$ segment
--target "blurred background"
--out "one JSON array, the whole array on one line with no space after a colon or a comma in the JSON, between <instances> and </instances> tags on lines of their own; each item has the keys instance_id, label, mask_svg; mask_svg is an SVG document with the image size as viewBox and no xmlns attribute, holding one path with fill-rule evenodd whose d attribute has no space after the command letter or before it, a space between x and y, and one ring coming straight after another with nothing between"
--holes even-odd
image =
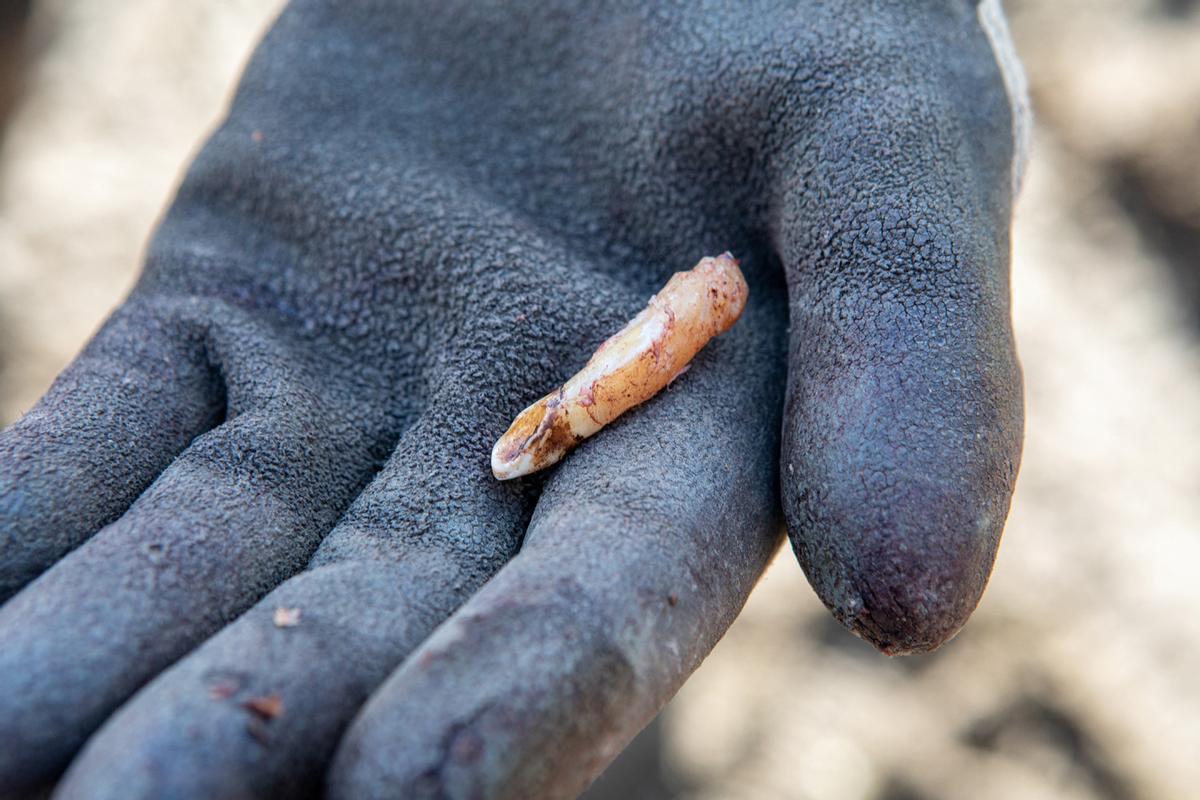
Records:
<instances>
[{"instance_id":1,"label":"blurred background","mask_svg":"<svg viewBox=\"0 0 1200 800\"><path fill-rule=\"evenodd\" d=\"M782 798L804 800L1182 799L1200 797L1200 3L1195 0L1007 0L1011 26L1029 75L1038 120L1033 157L1014 226L1014 313L1027 390L1027 440L1017 494L991 587L966 631L932 657L886 660L840 628L814 597L789 551L782 552L730 632L665 712L591 792L592 798ZM87 0L0 0L0 425L27 410L132 284L144 242L189 157L218 117L253 42L281 5L278 0Z\"/></svg>"}]
</instances>

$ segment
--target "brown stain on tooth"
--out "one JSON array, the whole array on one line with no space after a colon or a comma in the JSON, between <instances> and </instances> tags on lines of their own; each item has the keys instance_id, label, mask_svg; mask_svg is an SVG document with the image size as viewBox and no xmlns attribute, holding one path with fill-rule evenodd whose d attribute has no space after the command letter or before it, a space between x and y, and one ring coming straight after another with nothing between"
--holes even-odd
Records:
<instances>
[{"instance_id":1,"label":"brown stain on tooth","mask_svg":"<svg viewBox=\"0 0 1200 800\"><path fill-rule=\"evenodd\" d=\"M523 449L527 447L542 426L546 416L553 411L547 404L550 395L522 412L512 424L505 436L498 444L498 455L505 462L511 461L518 457Z\"/></svg>"}]
</instances>

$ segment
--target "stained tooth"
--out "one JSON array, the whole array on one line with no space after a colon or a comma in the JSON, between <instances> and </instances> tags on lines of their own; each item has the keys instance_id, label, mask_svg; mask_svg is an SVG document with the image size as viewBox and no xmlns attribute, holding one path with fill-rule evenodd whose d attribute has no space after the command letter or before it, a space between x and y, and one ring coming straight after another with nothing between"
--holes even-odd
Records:
<instances>
[{"instance_id":1,"label":"stained tooth","mask_svg":"<svg viewBox=\"0 0 1200 800\"><path fill-rule=\"evenodd\" d=\"M555 464L580 443L626 411L654 396L687 369L689 363L710 339L728 330L740 317L748 296L748 286L736 260L727 252L719 256L704 258L690 271L676 273L646 307L620 331L601 344L584 368L560 387L522 411L496 443L491 454L492 472L500 481L523 476Z\"/></svg>"}]
</instances>

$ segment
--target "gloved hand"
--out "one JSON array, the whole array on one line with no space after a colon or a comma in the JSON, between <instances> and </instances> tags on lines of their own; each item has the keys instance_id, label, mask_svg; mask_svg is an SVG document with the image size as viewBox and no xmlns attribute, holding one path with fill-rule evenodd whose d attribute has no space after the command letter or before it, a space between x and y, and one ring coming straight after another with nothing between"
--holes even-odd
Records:
<instances>
[{"instance_id":1,"label":"gloved hand","mask_svg":"<svg viewBox=\"0 0 1200 800\"><path fill-rule=\"evenodd\" d=\"M333 797L562 797L579 791L668 699L728 627L776 546L782 507L799 560L837 618L889 654L931 650L957 630L977 602L991 566L1014 480L1021 439L1020 379L1010 331L1007 270L1014 122L1001 73L973 2L598 3L346 2L296 0L278 20L249 65L228 118L197 158L151 244L140 283L44 399L0 440L0 621L0 785L14 795L65 774L56 796L98 798L305 796L326 786ZM728 248L741 258L752 292L744 317L665 392L592 438L549 475L500 484L489 473L489 447L518 411L572 373L676 271Z\"/></svg>"}]
</instances>

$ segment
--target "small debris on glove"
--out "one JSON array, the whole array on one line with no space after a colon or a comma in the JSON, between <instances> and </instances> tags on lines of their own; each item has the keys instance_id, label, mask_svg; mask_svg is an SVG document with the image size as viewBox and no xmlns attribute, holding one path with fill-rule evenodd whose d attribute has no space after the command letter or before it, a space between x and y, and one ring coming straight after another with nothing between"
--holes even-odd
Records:
<instances>
[{"instance_id":1,"label":"small debris on glove","mask_svg":"<svg viewBox=\"0 0 1200 800\"><path fill-rule=\"evenodd\" d=\"M298 626L301 616L301 609L294 607L277 607L273 616L274 625L279 628L288 628Z\"/></svg>"},{"instance_id":2,"label":"small debris on glove","mask_svg":"<svg viewBox=\"0 0 1200 800\"><path fill-rule=\"evenodd\" d=\"M228 698L235 694L238 689L238 685L230 681L224 681L209 687L209 695L212 700L223 700Z\"/></svg>"},{"instance_id":3,"label":"small debris on glove","mask_svg":"<svg viewBox=\"0 0 1200 800\"><path fill-rule=\"evenodd\" d=\"M263 720L272 720L283 714L283 703L281 697L275 694L264 696L251 697L242 703L243 707Z\"/></svg>"}]
</instances>

